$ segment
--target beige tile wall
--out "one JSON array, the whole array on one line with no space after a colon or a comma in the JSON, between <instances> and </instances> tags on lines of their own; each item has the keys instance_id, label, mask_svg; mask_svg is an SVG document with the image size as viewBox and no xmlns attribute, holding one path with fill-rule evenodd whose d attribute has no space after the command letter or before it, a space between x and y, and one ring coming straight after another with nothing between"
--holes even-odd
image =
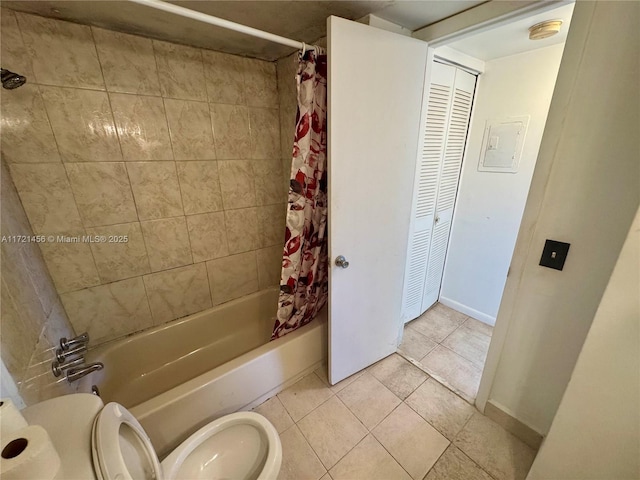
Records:
<instances>
[{"instance_id":1,"label":"beige tile wall","mask_svg":"<svg viewBox=\"0 0 640 480\"><path fill-rule=\"evenodd\" d=\"M184 316L261 289L278 286L286 200L280 145L280 104L275 64L16 12L2 9L3 67L27 75L28 84L2 94L2 151L34 233L49 236L127 236L127 243L48 242L41 245L42 254L71 323L77 331L88 330L95 344Z\"/></svg>"},{"instance_id":2,"label":"beige tile wall","mask_svg":"<svg viewBox=\"0 0 640 480\"><path fill-rule=\"evenodd\" d=\"M52 374L50 367L60 337L74 337L74 332L50 277L38 246L34 243L12 241L12 237L23 235L30 237L33 233L3 160L0 175L1 210L0 215L0 234L4 237L1 244L0 349L2 360L18 388L19 393L27 405L61 394L74 392L76 387L69 384L64 378L56 379Z\"/></svg>"}]
</instances>

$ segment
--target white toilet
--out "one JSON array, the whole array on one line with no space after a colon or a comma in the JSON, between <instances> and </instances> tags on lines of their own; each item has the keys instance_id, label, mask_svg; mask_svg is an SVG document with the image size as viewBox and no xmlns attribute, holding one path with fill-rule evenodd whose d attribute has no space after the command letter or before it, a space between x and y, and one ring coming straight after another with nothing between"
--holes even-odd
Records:
<instances>
[{"instance_id":1,"label":"white toilet","mask_svg":"<svg viewBox=\"0 0 640 480\"><path fill-rule=\"evenodd\" d=\"M184 441L160 463L158 457L144 429L128 410L121 405L113 402L105 405L99 397L89 394L74 394L56 398L25 408L22 412L28 423L40 425L47 430L61 459L61 468L55 479L138 480L148 479L163 480L276 480L281 464L282 450L278 434L272 424L261 415L251 412L240 412L224 416L207 424Z\"/></svg>"}]
</instances>

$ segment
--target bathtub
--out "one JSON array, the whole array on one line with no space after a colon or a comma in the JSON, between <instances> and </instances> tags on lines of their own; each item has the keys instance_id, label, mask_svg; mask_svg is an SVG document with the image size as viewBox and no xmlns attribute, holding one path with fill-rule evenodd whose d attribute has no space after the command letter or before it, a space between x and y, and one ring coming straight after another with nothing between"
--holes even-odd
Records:
<instances>
[{"instance_id":1,"label":"bathtub","mask_svg":"<svg viewBox=\"0 0 640 480\"><path fill-rule=\"evenodd\" d=\"M144 426L159 456L165 455L197 429L214 419L231 412L251 408L294 382L320 365L326 357L327 339L326 309L311 323L280 339L269 342L274 320L278 291L264 290L184 318L99 347L90 351L86 361L103 361L105 368L81 379L80 391L90 391L92 385L97 385L104 403L114 401L126 406Z\"/></svg>"}]
</instances>

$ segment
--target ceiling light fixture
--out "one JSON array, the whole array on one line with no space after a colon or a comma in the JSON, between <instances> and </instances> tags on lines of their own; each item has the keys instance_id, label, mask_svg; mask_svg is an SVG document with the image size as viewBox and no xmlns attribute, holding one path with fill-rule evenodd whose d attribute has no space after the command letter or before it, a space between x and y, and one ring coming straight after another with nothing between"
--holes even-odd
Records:
<instances>
[{"instance_id":1,"label":"ceiling light fixture","mask_svg":"<svg viewBox=\"0 0 640 480\"><path fill-rule=\"evenodd\" d=\"M529 40L537 40L544 39L559 33L563 20L547 20L534 25L529 28Z\"/></svg>"}]
</instances>

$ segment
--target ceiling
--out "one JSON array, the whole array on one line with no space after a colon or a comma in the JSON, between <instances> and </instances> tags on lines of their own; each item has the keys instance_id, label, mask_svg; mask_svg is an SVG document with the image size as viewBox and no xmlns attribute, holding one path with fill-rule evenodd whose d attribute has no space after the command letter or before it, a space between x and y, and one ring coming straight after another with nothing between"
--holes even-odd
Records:
<instances>
[{"instance_id":1,"label":"ceiling","mask_svg":"<svg viewBox=\"0 0 640 480\"><path fill-rule=\"evenodd\" d=\"M547 10L507 24L495 27L448 44L446 46L481 60L488 61L493 59L516 54L565 42L575 3L567 3L560 7ZM558 19L564 20L560 33L546 39L531 41L528 37L530 27L542 21Z\"/></svg>"},{"instance_id":2,"label":"ceiling","mask_svg":"<svg viewBox=\"0 0 640 480\"><path fill-rule=\"evenodd\" d=\"M221 1L192 1L169 2L188 8L310 44L326 34L326 17L334 15L353 20L372 14L414 30L456 14L484 2L485 0L414 0L324 1L306 0L288 1L257 1L251 0ZM274 60L291 53L294 49L185 18L126 1L97 0L36 0L2 0L2 6L17 10L111 29L194 46L269 60Z\"/></svg>"}]
</instances>

